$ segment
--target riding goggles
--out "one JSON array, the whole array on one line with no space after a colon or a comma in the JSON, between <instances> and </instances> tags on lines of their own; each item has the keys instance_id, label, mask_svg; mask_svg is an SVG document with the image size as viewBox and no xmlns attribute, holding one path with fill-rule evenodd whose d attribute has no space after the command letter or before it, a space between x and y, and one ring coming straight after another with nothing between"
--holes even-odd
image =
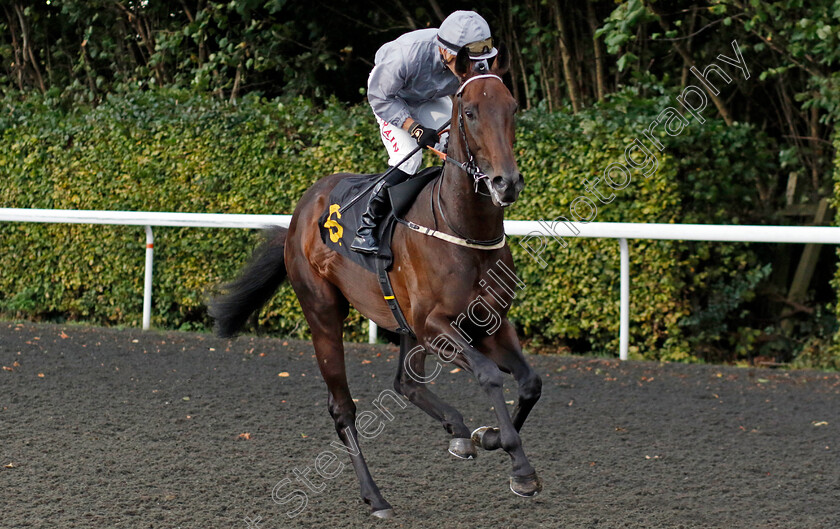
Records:
<instances>
[{"instance_id":1,"label":"riding goggles","mask_svg":"<svg viewBox=\"0 0 840 529\"><path fill-rule=\"evenodd\" d=\"M493 46L493 38L491 37L486 39L466 44L463 47L467 49L471 59L476 60L487 59L494 56L495 49ZM438 40L448 48L456 52L457 53L462 47L458 46L443 39L438 35Z\"/></svg>"}]
</instances>

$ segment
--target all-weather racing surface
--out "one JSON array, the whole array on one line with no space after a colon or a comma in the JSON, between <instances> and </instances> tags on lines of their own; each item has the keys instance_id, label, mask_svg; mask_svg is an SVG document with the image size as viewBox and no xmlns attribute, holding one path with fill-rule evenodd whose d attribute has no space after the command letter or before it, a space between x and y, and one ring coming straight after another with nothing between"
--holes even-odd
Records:
<instances>
[{"instance_id":1,"label":"all-weather racing surface","mask_svg":"<svg viewBox=\"0 0 840 529\"><path fill-rule=\"evenodd\" d=\"M447 452L449 437L435 420L391 394L398 356L395 347L347 344L348 377L359 415L366 412L361 448L382 491L397 513L393 520L374 520L360 500L357 481L326 409L326 391L308 342L246 336L231 341L198 334L0 322L0 528L217 528L262 529L310 527L497 528L779 528L828 529L840 527L840 374L639 362L556 356L529 356L544 383L542 397L522 430L523 441L545 488L536 498L520 498L509 492L509 461L505 453L480 451L477 460L458 460ZM465 372L444 363L433 382L435 391L462 411L469 427L492 425L494 415L477 383ZM507 393L513 403L516 389L512 380Z\"/></svg>"}]
</instances>

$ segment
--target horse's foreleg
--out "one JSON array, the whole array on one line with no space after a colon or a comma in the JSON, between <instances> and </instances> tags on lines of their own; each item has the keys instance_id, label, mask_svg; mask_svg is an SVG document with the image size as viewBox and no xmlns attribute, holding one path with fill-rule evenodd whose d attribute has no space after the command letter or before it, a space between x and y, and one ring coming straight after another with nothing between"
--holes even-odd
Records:
<instances>
[{"instance_id":1,"label":"horse's foreleg","mask_svg":"<svg viewBox=\"0 0 840 529\"><path fill-rule=\"evenodd\" d=\"M449 447L449 451L452 455L464 459L472 459L478 454L470 438L470 431L466 426L462 415L459 411L441 399L428 388L425 366L426 353L417 347L418 343L415 339L402 335L400 347L400 361L394 384L395 390L406 397L419 408L432 417L438 420L452 437Z\"/></svg>"},{"instance_id":2,"label":"horse's foreleg","mask_svg":"<svg viewBox=\"0 0 840 529\"><path fill-rule=\"evenodd\" d=\"M451 351L438 350L433 344L443 345L444 341L436 338L444 335L458 348L465 359L468 367L492 402L499 425L500 445L511 457L513 468L509 486L513 492L522 496L533 496L541 490L541 484L523 449L520 436L507 409L503 391L504 375L495 362L458 335L454 336L447 331L451 329L449 320L443 316L428 317L421 341L429 350L439 354L451 354Z\"/></svg>"},{"instance_id":3,"label":"horse's foreleg","mask_svg":"<svg viewBox=\"0 0 840 529\"><path fill-rule=\"evenodd\" d=\"M518 385L518 400L512 416L512 422L517 431L520 431L530 412L539 399L541 394L542 382L539 376L527 362L522 353L520 344L513 327L509 321L505 320L493 339L487 340L487 356L494 361L496 365L512 374ZM472 440L486 450L494 450L501 447L500 432L499 428L491 428L483 427L475 431Z\"/></svg>"},{"instance_id":4,"label":"horse's foreleg","mask_svg":"<svg viewBox=\"0 0 840 529\"><path fill-rule=\"evenodd\" d=\"M343 324L348 312L348 302L335 286L313 275L300 276L290 271L294 286L305 315L311 329L318 366L329 391L328 408L335 424L335 428L348 453L359 483L363 501L371 507L372 515L382 518L389 518L393 516L391 505L384 499L369 471L367 464L359 446L359 437L356 427L356 407L352 399L347 380L342 338Z\"/></svg>"}]
</instances>

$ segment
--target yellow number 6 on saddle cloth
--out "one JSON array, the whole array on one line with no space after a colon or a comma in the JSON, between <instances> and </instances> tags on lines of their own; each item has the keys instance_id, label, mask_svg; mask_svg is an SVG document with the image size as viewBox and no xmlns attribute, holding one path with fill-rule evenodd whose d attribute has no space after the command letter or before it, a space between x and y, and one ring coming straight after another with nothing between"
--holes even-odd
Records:
<instances>
[{"instance_id":1,"label":"yellow number 6 on saddle cloth","mask_svg":"<svg viewBox=\"0 0 840 529\"><path fill-rule=\"evenodd\" d=\"M339 221L333 219L333 214L336 214L336 219L340 219L341 215L339 211L341 205L337 204L331 204L329 210L329 214L324 225L329 231L330 240L334 243L341 245L340 239L343 237L343 227L337 222Z\"/></svg>"}]
</instances>

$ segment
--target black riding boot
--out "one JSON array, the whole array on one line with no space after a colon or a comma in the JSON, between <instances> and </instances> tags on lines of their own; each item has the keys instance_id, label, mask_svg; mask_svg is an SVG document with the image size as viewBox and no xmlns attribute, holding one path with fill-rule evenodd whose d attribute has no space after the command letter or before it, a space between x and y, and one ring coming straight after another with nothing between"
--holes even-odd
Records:
<instances>
[{"instance_id":1,"label":"black riding boot","mask_svg":"<svg viewBox=\"0 0 840 529\"><path fill-rule=\"evenodd\" d=\"M374 187L365 211L361 217L361 222L350 248L358 253L377 254L379 247L379 243L376 231L378 224L391 210L387 196L387 188L403 181L411 176L397 168L387 178L381 181Z\"/></svg>"}]
</instances>

